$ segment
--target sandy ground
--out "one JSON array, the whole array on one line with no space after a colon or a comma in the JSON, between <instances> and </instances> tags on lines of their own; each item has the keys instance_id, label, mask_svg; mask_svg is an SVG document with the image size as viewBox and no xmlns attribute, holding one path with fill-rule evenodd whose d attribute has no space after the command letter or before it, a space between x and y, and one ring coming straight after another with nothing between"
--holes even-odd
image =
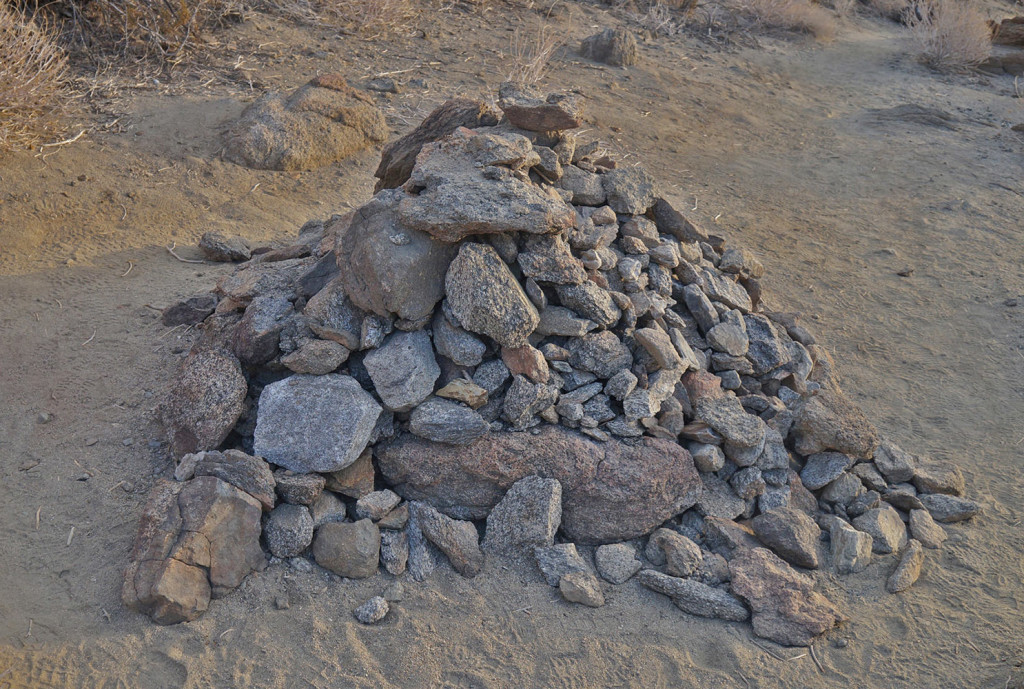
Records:
<instances>
[{"instance_id":1,"label":"sandy ground","mask_svg":"<svg viewBox=\"0 0 1024 689\"><path fill-rule=\"evenodd\" d=\"M255 95L247 83L292 88L318 72L341 70L354 79L394 70L429 83L380 100L398 134L451 93L488 95L505 74L511 32L537 22L537 13L507 8L480 15L452 12L425 20L425 35L383 44L260 17L225 33L224 64L212 83L167 93L140 89L94 104L91 135L44 158L23 153L0 164L0 688L43 687L849 687L1024 687L1024 173L1024 138L1008 129L1024 118L1010 78L936 75L915 63L899 30L876 20L856 19L827 47L788 37L760 37L757 45L720 52L693 38L656 39L642 45L643 64L628 70L598 67L565 52L555 60L547 84L577 87L590 98L588 130L646 166L693 216L764 258L771 304L801 313L836 355L847 391L884 432L911 450L960 465L985 513L969 524L950 526L946 549L929 553L923 576L911 592L885 594L884 582L896 561L881 556L863 573L841 579L822 571L818 584L851 618L815 647L821 670L804 650L777 648L754 638L748 627L690 617L634 583L607 589L608 605L596 610L568 606L535 572L490 562L482 576L466 581L445 567L422 585L405 579L406 598L382 625L364 629L351 618L351 609L392 582L386 574L356 583L276 565L251 578L197 622L164 629L120 607L119 589L138 515L151 482L171 469L152 410L193 334L160 326L157 308L210 286L229 267L179 263L163 248L174 242L190 258L200 233L217 228L265 241L293 235L301 223L367 199L378 153L372 150L331 169L301 174L252 172L218 160L220 125ZM550 20L573 42L612 20L596 9L576 7ZM940 109L955 118L950 128L880 117L871 112L905 104ZM230 69L244 53L245 72Z\"/></svg>"}]
</instances>

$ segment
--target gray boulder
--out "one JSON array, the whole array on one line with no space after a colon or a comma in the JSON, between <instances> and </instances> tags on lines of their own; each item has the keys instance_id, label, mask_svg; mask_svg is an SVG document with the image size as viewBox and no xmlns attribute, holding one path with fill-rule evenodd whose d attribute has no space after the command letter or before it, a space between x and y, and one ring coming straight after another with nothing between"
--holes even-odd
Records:
<instances>
[{"instance_id":1,"label":"gray boulder","mask_svg":"<svg viewBox=\"0 0 1024 689\"><path fill-rule=\"evenodd\" d=\"M642 567L642 563L638 557L635 547L626 543L600 545L595 551L595 561L598 572L605 580L613 584L622 584L634 576Z\"/></svg>"},{"instance_id":2,"label":"gray boulder","mask_svg":"<svg viewBox=\"0 0 1024 689\"><path fill-rule=\"evenodd\" d=\"M548 584L553 587L557 587L561 578L566 575L574 572L589 573L589 569L586 563L577 551L575 544L571 543L565 543L546 546L539 546L534 548L534 554L539 568Z\"/></svg>"},{"instance_id":3,"label":"gray boulder","mask_svg":"<svg viewBox=\"0 0 1024 689\"><path fill-rule=\"evenodd\" d=\"M433 391L435 382L441 374L429 335L423 331L395 333L388 338L382 346L366 355L363 362L377 392L384 404L389 410L399 412L408 411L426 399Z\"/></svg>"},{"instance_id":4,"label":"gray boulder","mask_svg":"<svg viewBox=\"0 0 1024 689\"><path fill-rule=\"evenodd\" d=\"M467 578L475 577L482 569L485 558L479 546L478 535L475 527L471 522L453 519L441 513L427 503L413 502L410 505L410 516L414 516L416 523L425 537L447 556L455 570Z\"/></svg>"},{"instance_id":5,"label":"gray boulder","mask_svg":"<svg viewBox=\"0 0 1024 689\"><path fill-rule=\"evenodd\" d=\"M633 34L622 28L608 28L583 40L580 49L580 55L585 58L615 66L628 66L635 65L639 59L639 53L636 39Z\"/></svg>"},{"instance_id":6,"label":"gray boulder","mask_svg":"<svg viewBox=\"0 0 1024 689\"><path fill-rule=\"evenodd\" d=\"M314 530L314 523L309 511L305 506L284 503L275 508L268 516L262 532L268 548L274 557L284 558L299 556L312 542Z\"/></svg>"},{"instance_id":7,"label":"gray boulder","mask_svg":"<svg viewBox=\"0 0 1024 689\"><path fill-rule=\"evenodd\" d=\"M529 476L514 483L487 517L485 538L483 544L484 550L502 553L518 553L539 546L550 546L560 525L562 509L561 501L562 493L558 480Z\"/></svg>"},{"instance_id":8,"label":"gray boulder","mask_svg":"<svg viewBox=\"0 0 1024 689\"><path fill-rule=\"evenodd\" d=\"M754 532L758 539L786 561L797 566L815 569L819 568L818 545L821 535L820 529L813 519L801 510L785 507L781 507L759 515L751 522Z\"/></svg>"}]
</instances>

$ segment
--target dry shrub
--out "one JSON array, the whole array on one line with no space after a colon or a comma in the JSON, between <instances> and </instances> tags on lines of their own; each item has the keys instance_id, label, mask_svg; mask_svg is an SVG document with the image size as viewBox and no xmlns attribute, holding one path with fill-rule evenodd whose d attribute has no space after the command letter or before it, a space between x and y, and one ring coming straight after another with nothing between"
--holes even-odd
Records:
<instances>
[{"instance_id":1,"label":"dry shrub","mask_svg":"<svg viewBox=\"0 0 1024 689\"><path fill-rule=\"evenodd\" d=\"M349 31L376 36L406 33L421 10L420 3L410 0L270 0L266 4L275 9L293 17L298 17L309 21L322 22L343 28Z\"/></svg>"},{"instance_id":2,"label":"dry shrub","mask_svg":"<svg viewBox=\"0 0 1024 689\"><path fill-rule=\"evenodd\" d=\"M54 29L44 18L23 14L4 2L0 2L0 152L26 146L57 130L57 117L65 98L63 91L67 68L65 54L57 44Z\"/></svg>"},{"instance_id":3,"label":"dry shrub","mask_svg":"<svg viewBox=\"0 0 1024 689\"><path fill-rule=\"evenodd\" d=\"M648 4L644 12L631 13L630 17L640 26L655 35L672 36L683 30L683 24L673 10L681 11L690 14L696 6L696 2L692 0L685 0L681 2L677 0L670 0L672 6L660 0L655 0Z\"/></svg>"},{"instance_id":4,"label":"dry shrub","mask_svg":"<svg viewBox=\"0 0 1024 689\"><path fill-rule=\"evenodd\" d=\"M726 0L723 4L752 18L758 23L766 27L800 31L811 33L817 40L826 41L834 39L836 31L836 22L832 14L826 9L807 0Z\"/></svg>"},{"instance_id":5,"label":"dry shrub","mask_svg":"<svg viewBox=\"0 0 1024 689\"><path fill-rule=\"evenodd\" d=\"M867 6L876 13L881 16L897 22L903 22L911 5L911 0L867 0Z\"/></svg>"},{"instance_id":6,"label":"dry shrub","mask_svg":"<svg viewBox=\"0 0 1024 689\"><path fill-rule=\"evenodd\" d=\"M511 65L506 80L527 84L537 84L546 72L553 56L565 43L564 34L545 23L541 23L533 31L525 32L520 28L515 31L511 40L510 57Z\"/></svg>"},{"instance_id":7,"label":"dry shrub","mask_svg":"<svg viewBox=\"0 0 1024 689\"><path fill-rule=\"evenodd\" d=\"M957 0L936 0L932 2L915 3L909 11L906 22L926 64L936 69L951 71L958 71L976 67L989 57L991 50L991 31L985 17L973 4Z\"/></svg>"}]
</instances>

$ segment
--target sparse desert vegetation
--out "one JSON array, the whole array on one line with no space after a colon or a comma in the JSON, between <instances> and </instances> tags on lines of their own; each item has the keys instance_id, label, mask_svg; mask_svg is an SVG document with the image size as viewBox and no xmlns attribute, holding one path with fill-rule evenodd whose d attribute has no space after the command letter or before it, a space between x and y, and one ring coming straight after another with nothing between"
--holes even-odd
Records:
<instances>
[{"instance_id":1,"label":"sparse desert vegetation","mask_svg":"<svg viewBox=\"0 0 1024 689\"><path fill-rule=\"evenodd\" d=\"M937 0L917 3L909 9L906 21L914 41L918 47L923 61L933 68L944 70L962 70L975 67L988 58L991 51L992 33L985 16L975 4L961 0Z\"/></svg>"}]
</instances>

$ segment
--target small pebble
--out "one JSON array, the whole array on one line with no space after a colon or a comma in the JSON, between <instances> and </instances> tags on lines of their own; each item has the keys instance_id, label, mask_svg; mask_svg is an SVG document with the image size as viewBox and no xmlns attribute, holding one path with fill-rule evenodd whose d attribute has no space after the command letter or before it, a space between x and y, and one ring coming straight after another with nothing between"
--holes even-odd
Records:
<instances>
[{"instance_id":1,"label":"small pebble","mask_svg":"<svg viewBox=\"0 0 1024 689\"><path fill-rule=\"evenodd\" d=\"M52 415L47 412L43 412L38 415L37 422L40 424L45 424L49 423L52 419Z\"/></svg>"},{"instance_id":2,"label":"small pebble","mask_svg":"<svg viewBox=\"0 0 1024 689\"><path fill-rule=\"evenodd\" d=\"M127 438L122 441L123 445L127 447L133 445L134 443L134 439L132 438Z\"/></svg>"},{"instance_id":3,"label":"small pebble","mask_svg":"<svg viewBox=\"0 0 1024 689\"><path fill-rule=\"evenodd\" d=\"M87 438L85 441L85 445L90 447L96 444L97 444L98 440L97 438Z\"/></svg>"},{"instance_id":4,"label":"small pebble","mask_svg":"<svg viewBox=\"0 0 1024 689\"><path fill-rule=\"evenodd\" d=\"M382 596L375 596L367 601L356 609L353 613L357 621L366 625L374 624L382 620L388 613L390 608L388 603Z\"/></svg>"},{"instance_id":5,"label":"small pebble","mask_svg":"<svg viewBox=\"0 0 1024 689\"><path fill-rule=\"evenodd\" d=\"M833 646L840 649L845 648L849 645L848 640L840 638L833 641Z\"/></svg>"},{"instance_id":6,"label":"small pebble","mask_svg":"<svg viewBox=\"0 0 1024 689\"><path fill-rule=\"evenodd\" d=\"M290 604L287 596L280 595L275 598L275 608L279 610L284 610L289 608Z\"/></svg>"}]
</instances>

